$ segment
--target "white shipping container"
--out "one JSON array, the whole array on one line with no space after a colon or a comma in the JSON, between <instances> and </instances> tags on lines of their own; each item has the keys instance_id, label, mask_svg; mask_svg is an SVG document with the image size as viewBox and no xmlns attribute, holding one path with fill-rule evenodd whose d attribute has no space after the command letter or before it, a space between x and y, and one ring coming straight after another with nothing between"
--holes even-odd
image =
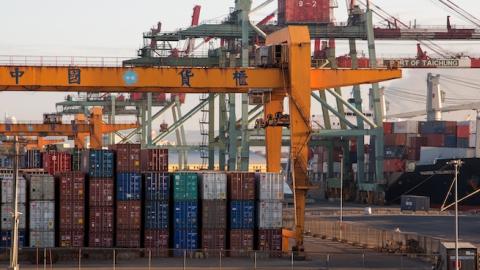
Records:
<instances>
[{"instance_id":1,"label":"white shipping container","mask_svg":"<svg viewBox=\"0 0 480 270\"><path fill-rule=\"evenodd\" d=\"M53 231L30 231L30 247L55 247L55 232Z\"/></svg>"},{"instance_id":2,"label":"white shipping container","mask_svg":"<svg viewBox=\"0 0 480 270\"><path fill-rule=\"evenodd\" d=\"M277 173L259 173L256 178L257 180L257 184L258 188L259 196L258 195L259 200L284 200L284 185L285 179L284 175Z\"/></svg>"},{"instance_id":3,"label":"white shipping container","mask_svg":"<svg viewBox=\"0 0 480 270\"><path fill-rule=\"evenodd\" d=\"M227 197L227 176L225 173L209 172L202 172L200 174L201 188L200 186L201 194L201 199L206 200L225 200Z\"/></svg>"},{"instance_id":4,"label":"white shipping container","mask_svg":"<svg viewBox=\"0 0 480 270\"><path fill-rule=\"evenodd\" d=\"M469 147L474 148L476 147L476 134L471 134L469 138Z\"/></svg>"},{"instance_id":5,"label":"white shipping container","mask_svg":"<svg viewBox=\"0 0 480 270\"><path fill-rule=\"evenodd\" d=\"M2 204L1 207L1 230L11 230L12 228L12 216L14 209L12 208L12 204ZM19 229L26 229L26 207L24 203L22 203L18 205L18 210L21 214L20 215Z\"/></svg>"},{"instance_id":6,"label":"white shipping container","mask_svg":"<svg viewBox=\"0 0 480 270\"><path fill-rule=\"evenodd\" d=\"M394 128L393 132L397 134L417 134L418 132L418 127L419 125L417 121L403 121L401 122L395 122L394 124Z\"/></svg>"},{"instance_id":7,"label":"white shipping container","mask_svg":"<svg viewBox=\"0 0 480 270\"><path fill-rule=\"evenodd\" d=\"M31 230L42 231L54 230L55 220L55 203L52 201L31 201L30 204L30 216L29 214L30 228Z\"/></svg>"},{"instance_id":8,"label":"white shipping container","mask_svg":"<svg viewBox=\"0 0 480 270\"><path fill-rule=\"evenodd\" d=\"M55 199L54 180L55 179L51 176L47 175L32 175L30 178L30 200L44 200L46 201Z\"/></svg>"},{"instance_id":9,"label":"white shipping container","mask_svg":"<svg viewBox=\"0 0 480 270\"><path fill-rule=\"evenodd\" d=\"M467 158L471 158L475 157L475 149L469 148L458 148L436 147L421 147L420 161L416 164L421 165L435 164L438 159L446 159Z\"/></svg>"},{"instance_id":10,"label":"white shipping container","mask_svg":"<svg viewBox=\"0 0 480 270\"><path fill-rule=\"evenodd\" d=\"M258 223L259 228L264 229L268 229L283 228L283 206L281 201L260 201L258 204Z\"/></svg>"},{"instance_id":11,"label":"white shipping container","mask_svg":"<svg viewBox=\"0 0 480 270\"><path fill-rule=\"evenodd\" d=\"M13 192L13 177L6 177L1 180L1 202L2 204L7 203L13 203L14 199ZM19 177L18 181L18 202L21 203L26 203L26 181L23 177Z\"/></svg>"}]
</instances>

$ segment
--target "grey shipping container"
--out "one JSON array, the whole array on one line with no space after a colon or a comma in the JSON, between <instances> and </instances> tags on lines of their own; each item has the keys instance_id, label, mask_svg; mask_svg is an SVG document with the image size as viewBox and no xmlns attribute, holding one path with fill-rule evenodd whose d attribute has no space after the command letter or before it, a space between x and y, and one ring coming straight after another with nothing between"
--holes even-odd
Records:
<instances>
[{"instance_id":1,"label":"grey shipping container","mask_svg":"<svg viewBox=\"0 0 480 270\"><path fill-rule=\"evenodd\" d=\"M256 178L258 190L258 200L284 200L284 189L283 191L285 179L282 174L274 173L258 173Z\"/></svg>"},{"instance_id":2,"label":"grey shipping container","mask_svg":"<svg viewBox=\"0 0 480 270\"><path fill-rule=\"evenodd\" d=\"M55 247L55 232L53 231L32 231L34 230L30 231L30 247Z\"/></svg>"},{"instance_id":3,"label":"grey shipping container","mask_svg":"<svg viewBox=\"0 0 480 270\"><path fill-rule=\"evenodd\" d=\"M1 230L11 230L12 228L12 222L13 204L2 204L1 207ZM18 204L18 210L21 214L20 216L19 229L26 229L26 207L24 203L20 203L22 204Z\"/></svg>"},{"instance_id":4,"label":"grey shipping container","mask_svg":"<svg viewBox=\"0 0 480 270\"><path fill-rule=\"evenodd\" d=\"M404 211L429 211L430 209L430 199L429 197L419 196L403 195L401 198L401 210Z\"/></svg>"},{"instance_id":5,"label":"grey shipping container","mask_svg":"<svg viewBox=\"0 0 480 270\"><path fill-rule=\"evenodd\" d=\"M36 200L43 201L54 200L55 198L54 178L49 175L31 175L29 179L30 191L30 200Z\"/></svg>"},{"instance_id":6,"label":"grey shipping container","mask_svg":"<svg viewBox=\"0 0 480 270\"><path fill-rule=\"evenodd\" d=\"M29 226L32 231L45 231L54 230L55 226L55 202L51 201L30 201L30 213L29 218L30 224Z\"/></svg>"},{"instance_id":7,"label":"grey shipping container","mask_svg":"<svg viewBox=\"0 0 480 270\"><path fill-rule=\"evenodd\" d=\"M206 200L225 200L227 197L227 177L226 173L214 172L203 172L199 173L200 181L201 199Z\"/></svg>"},{"instance_id":8,"label":"grey shipping container","mask_svg":"<svg viewBox=\"0 0 480 270\"><path fill-rule=\"evenodd\" d=\"M258 204L258 227L264 229L271 229L282 228L283 222L283 207L281 201L260 201Z\"/></svg>"},{"instance_id":9,"label":"grey shipping container","mask_svg":"<svg viewBox=\"0 0 480 270\"><path fill-rule=\"evenodd\" d=\"M6 177L1 180L1 202L2 204L9 203L13 203L14 199L13 192L13 177ZM23 177L19 177L18 180L18 202L21 203L26 203L26 181Z\"/></svg>"}]
</instances>

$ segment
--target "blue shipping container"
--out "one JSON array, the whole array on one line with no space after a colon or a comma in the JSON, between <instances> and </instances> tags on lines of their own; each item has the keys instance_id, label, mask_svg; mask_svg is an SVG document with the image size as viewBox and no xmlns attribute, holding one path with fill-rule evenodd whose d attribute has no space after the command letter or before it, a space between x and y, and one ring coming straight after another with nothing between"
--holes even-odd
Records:
<instances>
[{"instance_id":1,"label":"blue shipping container","mask_svg":"<svg viewBox=\"0 0 480 270\"><path fill-rule=\"evenodd\" d=\"M175 230L178 229L198 229L198 203L195 201L183 201L179 202L174 202L174 226Z\"/></svg>"},{"instance_id":2,"label":"blue shipping container","mask_svg":"<svg viewBox=\"0 0 480 270\"><path fill-rule=\"evenodd\" d=\"M90 177L101 178L110 178L114 176L114 155L113 151L103 150L90 150L89 153L88 172Z\"/></svg>"},{"instance_id":3,"label":"blue shipping container","mask_svg":"<svg viewBox=\"0 0 480 270\"><path fill-rule=\"evenodd\" d=\"M445 136L444 145L446 147L457 147L457 139L456 135L447 135Z\"/></svg>"},{"instance_id":4,"label":"blue shipping container","mask_svg":"<svg viewBox=\"0 0 480 270\"><path fill-rule=\"evenodd\" d=\"M121 201L132 200L141 200L142 180L141 175L137 173L117 173L117 179L116 184L117 200Z\"/></svg>"},{"instance_id":5,"label":"blue shipping container","mask_svg":"<svg viewBox=\"0 0 480 270\"><path fill-rule=\"evenodd\" d=\"M230 229L253 229L255 222L255 201L231 201L230 206Z\"/></svg>"},{"instance_id":6,"label":"blue shipping container","mask_svg":"<svg viewBox=\"0 0 480 270\"><path fill-rule=\"evenodd\" d=\"M169 206L168 202L154 201L145 201L145 229L163 229L167 230L169 226Z\"/></svg>"},{"instance_id":7,"label":"blue shipping container","mask_svg":"<svg viewBox=\"0 0 480 270\"><path fill-rule=\"evenodd\" d=\"M2 230L0 233L0 248L11 248L11 230ZM19 230L19 247L23 247L26 246L26 243L25 238L26 240L25 234L26 236L25 230Z\"/></svg>"},{"instance_id":8,"label":"blue shipping container","mask_svg":"<svg viewBox=\"0 0 480 270\"><path fill-rule=\"evenodd\" d=\"M468 148L470 147L469 143L469 139L467 138L457 138L457 147L460 148Z\"/></svg>"},{"instance_id":9,"label":"blue shipping container","mask_svg":"<svg viewBox=\"0 0 480 270\"><path fill-rule=\"evenodd\" d=\"M198 234L197 230L179 229L175 229L174 232L174 250L175 248L174 255L177 256L183 256L184 252L184 250L195 250L199 248L198 241Z\"/></svg>"},{"instance_id":10,"label":"blue shipping container","mask_svg":"<svg viewBox=\"0 0 480 270\"><path fill-rule=\"evenodd\" d=\"M148 173L145 173L145 199L153 201L168 201L170 193L170 173L165 173L152 172Z\"/></svg>"}]
</instances>

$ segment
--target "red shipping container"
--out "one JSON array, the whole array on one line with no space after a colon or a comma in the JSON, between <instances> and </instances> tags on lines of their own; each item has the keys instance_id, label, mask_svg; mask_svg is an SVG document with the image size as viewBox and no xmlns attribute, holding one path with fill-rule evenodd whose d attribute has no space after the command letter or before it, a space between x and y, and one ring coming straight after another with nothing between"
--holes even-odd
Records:
<instances>
[{"instance_id":1,"label":"red shipping container","mask_svg":"<svg viewBox=\"0 0 480 270\"><path fill-rule=\"evenodd\" d=\"M56 175L60 173L69 172L71 171L71 154L62 152L45 152L47 153L43 153L43 167L45 171L52 175Z\"/></svg>"},{"instance_id":2,"label":"red shipping container","mask_svg":"<svg viewBox=\"0 0 480 270\"><path fill-rule=\"evenodd\" d=\"M113 206L114 192L114 180L110 178L104 178L100 179L97 178L89 180L89 207L98 206Z\"/></svg>"},{"instance_id":3,"label":"red shipping container","mask_svg":"<svg viewBox=\"0 0 480 270\"><path fill-rule=\"evenodd\" d=\"M60 231L64 230L68 232L69 231L74 230L83 231L85 228L85 202L83 201L70 202L60 201L59 212L60 217L59 222Z\"/></svg>"},{"instance_id":4,"label":"red shipping container","mask_svg":"<svg viewBox=\"0 0 480 270\"><path fill-rule=\"evenodd\" d=\"M84 230L82 230L64 231L60 230L60 247L83 247L84 245L84 236L85 238Z\"/></svg>"},{"instance_id":5,"label":"red shipping container","mask_svg":"<svg viewBox=\"0 0 480 270\"><path fill-rule=\"evenodd\" d=\"M408 160L416 160L416 161L420 160L420 153L421 148L410 148L409 147L407 156Z\"/></svg>"},{"instance_id":6,"label":"red shipping container","mask_svg":"<svg viewBox=\"0 0 480 270\"><path fill-rule=\"evenodd\" d=\"M253 251L254 247L254 231L252 230L234 229L230 231L230 246L229 248L230 252L230 256L250 256L249 252Z\"/></svg>"},{"instance_id":7,"label":"red shipping container","mask_svg":"<svg viewBox=\"0 0 480 270\"><path fill-rule=\"evenodd\" d=\"M445 136L442 134L430 134L426 135L427 141L427 145L425 146L436 147L443 147L445 143Z\"/></svg>"},{"instance_id":8,"label":"red shipping container","mask_svg":"<svg viewBox=\"0 0 480 270\"><path fill-rule=\"evenodd\" d=\"M109 248L113 247L113 231L111 232L90 232L89 235L89 247L102 248Z\"/></svg>"},{"instance_id":9,"label":"red shipping container","mask_svg":"<svg viewBox=\"0 0 480 270\"><path fill-rule=\"evenodd\" d=\"M226 230L224 229L202 229L201 238L201 247L204 249L216 251L225 250L226 248Z\"/></svg>"},{"instance_id":10,"label":"red shipping container","mask_svg":"<svg viewBox=\"0 0 480 270\"><path fill-rule=\"evenodd\" d=\"M182 93L177 93L179 94L171 94L171 99L172 101L175 100L176 96L180 97L179 98L179 102L182 104L184 104L186 99L186 94Z\"/></svg>"},{"instance_id":11,"label":"red shipping container","mask_svg":"<svg viewBox=\"0 0 480 270\"><path fill-rule=\"evenodd\" d=\"M327 23L331 22L330 5L330 0L278 0L278 19L280 24L297 23Z\"/></svg>"},{"instance_id":12,"label":"red shipping container","mask_svg":"<svg viewBox=\"0 0 480 270\"><path fill-rule=\"evenodd\" d=\"M141 164L143 172L168 172L168 149L142 149L141 152Z\"/></svg>"},{"instance_id":13,"label":"red shipping container","mask_svg":"<svg viewBox=\"0 0 480 270\"><path fill-rule=\"evenodd\" d=\"M116 247L125 248L139 248L140 246L140 230L117 230L116 233Z\"/></svg>"},{"instance_id":14,"label":"red shipping container","mask_svg":"<svg viewBox=\"0 0 480 270\"><path fill-rule=\"evenodd\" d=\"M384 160L384 172L388 173L399 172L404 172L405 170L406 163L405 160L395 159L392 159L388 160Z\"/></svg>"},{"instance_id":15,"label":"red shipping container","mask_svg":"<svg viewBox=\"0 0 480 270\"><path fill-rule=\"evenodd\" d=\"M73 201L85 202L85 175L81 173L77 172L70 172L68 173L64 173L60 174L60 203L75 202Z\"/></svg>"},{"instance_id":16,"label":"red shipping container","mask_svg":"<svg viewBox=\"0 0 480 270\"><path fill-rule=\"evenodd\" d=\"M456 135L457 133L457 122L451 121L445 121L445 134L452 135Z\"/></svg>"},{"instance_id":17,"label":"red shipping container","mask_svg":"<svg viewBox=\"0 0 480 270\"><path fill-rule=\"evenodd\" d=\"M153 97L152 97L154 101L160 103L164 103L166 100L166 94L164 93L153 93Z\"/></svg>"},{"instance_id":18,"label":"red shipping container","mask_svg":"<svg viewBox=\"0 0 480 270\"><path fill-rule=\"evenodd\" d=\"M142 213L141 206L141 201L117 201L116 222L116 230L141 230L141 217Z\"/></svg>"},{"instance_id":19,"label":"red shipping container","mask_svg":"<svg viewBox=\"0 0 480 270\"><path fill-rule=\"evenodd\" d=\"M167 230L151 230L147 229L144 233L144 245L146 249L151 252L152 256L157 256L164 257L168 256L169 240L169 231Z\"/></svg>"},{"instance_id":20,"label":"red shipping container","mask_svg":"<svg viewBox=\"0 0 480 270\"><path fill-rule=\"evenodd\" d=\"M237 172L229 172L227 175L228 193L231 200L255 200L256 195L255 192L255 173Z\"/></svg>"},{"instance_id":21,"label":"red shipping container","mask_svg":"<svg viewBox=\"0 0 480 270\"><path fill-rule=\"evenodd\" d=\"M111 206L107 207L90 207L89 212L89 231L90 235L92 232L113 233L114 223L114 208Z\"/></svg>"},{"instance_id":22,"label":"red shipping container","mask_svg":"<svg viewBox=\"0 0 480 270\"><path fill-rule=\"evenodd\" d=\"M258 232L258 240L257 249L261 251L267 251L271 257L278 257L282 255L282 229L260 229Z\"/></svg>"},{"instance_id":23,"label":"red shipping container","mask_svg":"<svg viewBox=\"0 0 480 270\"><path fill-rule=\"evenodd\" d=\"M383 124L384 134L392 134L393 132L393 128L394 124L391 122L384 122Z\"/></svg>"},{"instance_id":24,"label":"red shipping container","mask_svg":"<svg viewBox=\"0 0 480 270\"><path fill-rule=\"evenodd\" d=\"M130 99L134 101L142 100L143 98L143 93L131 93L130 95Z\"/></svg>"},{"instance_id":25,"label":"red shipping container","mask_svg":"<svg viewBox=\"0 0 480 270\"><path fill-rule=\"evenodd\" d=\"M420 149L422 146L426 146L427 144L427 138L425 137L410 137L409 139L408 137L408 142L407 146L410 148Z\"/></svg>"},{"instance_id":26,"label":"red shipping container","mask_svg":"<svg viewBox=\"0 0 480 270\"><path fill-rule=\"evenodd\" d=\"M467 126L457 126L457 137L460 138L469 138L470 136L470 127L469 125Z\"/></svg>"},{"instance_id":27,"label":"red shipping container","mask_svg":"<svg viewBox=\"0 0 480 270\"><path fill-rule=\"evenodd\" d=\"M386 134L385 133L384 138L385 145L390 146L405 146L407 143L407 134Z\"/></svg>"},{"instance_id":28,"label":"red shipping container","mask_svg":"<svg viewBox=\"0 0 480 270\"><path fill-rule=\"evenodd\" d=\"M124 172L137 173L141 172L141 158L140 156L141 148L140 144L118 144L111 147L116 151L116 168L117 172Z\"/></svg>"}]
</instances>

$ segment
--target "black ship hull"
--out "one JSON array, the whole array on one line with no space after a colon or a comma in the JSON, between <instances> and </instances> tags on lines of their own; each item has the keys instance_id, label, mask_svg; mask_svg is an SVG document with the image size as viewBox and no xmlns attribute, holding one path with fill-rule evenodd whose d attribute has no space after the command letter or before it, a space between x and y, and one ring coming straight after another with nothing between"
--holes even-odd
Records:
<instances>
[{"instance_id":1,"label":"black ship hull","mask_svg":"<svg viewBox=\"0 0 480 270\"><path fill-rule=\"evenodd\" d=\"M402 174L396 179L386 179L391 181L386 191L385 197L388 204L399 204L401 195L413 195L430 197L432 207L440 207L443 205L448 205L454 203L455 190L453 186L454 172L453 165L446 164L452 159L441 159L436 161L436 164L430 165L417 165L414 172L406 172ZM458 204L463 208L480 208L480 192L473 195L472 194L480 189L480 158L461 159L464 162L460 169L458 180L458 195L459 199L469 197L463 200Z\"/></svg>"}]
</instances>

